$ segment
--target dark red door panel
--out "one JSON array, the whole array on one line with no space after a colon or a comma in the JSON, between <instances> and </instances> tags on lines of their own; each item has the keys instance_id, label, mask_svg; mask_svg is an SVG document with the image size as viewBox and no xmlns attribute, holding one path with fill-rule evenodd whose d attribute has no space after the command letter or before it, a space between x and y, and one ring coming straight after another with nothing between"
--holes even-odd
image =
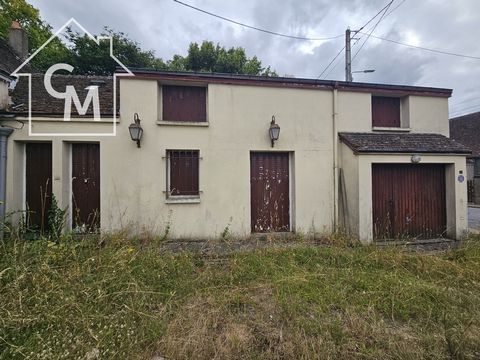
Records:
<instances>
[{"instance_id":1,"label":"dark red door panel","mask_svg":"<svg viewBox=\"0 0 480 360\"><path fill-rule=\"evenodd\" d=\"M423 164L419 165L409 164L372 164L372 180L374 237L378 239L406 237L423 238L430 238L444 235L446 230L446 198L445 169L443 164Z\"/></svg>"},{"instance_id":2,"label":"dark red door panel","mask_svg":"<svg viewBox=\"0 0 480 360\"><path fill-rule=\"evenodd\" d=\"M100 148L99 144L82 143L76 143L72 145L72 185L73 225L74 228L85 226L85 231L90 232L94 232L98 230L100 226Z\"/></svg>"},{"instance_id":3,"label":"dark red door panel","mask_svg":"<svg viewBox=\"0 0 480 360\"><path fill-rule=\"evenodd\" d=\"M52 186L52 143L27 143L26 145L25 191L27 215L26 216L27 224L30 229L37 230L43 233L48 228L48 212L51 206Z\"/></svg>"},{"instance_id":4,"label":"dark red door panel","mask_svg":"<svg viewBox=\"0 0 480 360\"><path fill-rule=\"evenodd\" d=\"M262 153L258 152L252 152L250 157L251 165L251 228L252 232L277 232L290 231L289 182L289 153L269 152Z\"/></svg>"}]
</instances>

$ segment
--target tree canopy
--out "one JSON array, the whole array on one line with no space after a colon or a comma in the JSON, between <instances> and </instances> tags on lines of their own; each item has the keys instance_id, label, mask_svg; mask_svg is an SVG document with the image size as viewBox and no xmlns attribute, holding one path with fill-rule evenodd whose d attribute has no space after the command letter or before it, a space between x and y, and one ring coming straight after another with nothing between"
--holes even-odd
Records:
<instances>
[{"instance_id":1,"label":"tree canopy","mask_svg":"<svg viewBox=\"0 0 480 360\"><path fill-rule=\"evenodd\" d=\"M131 39L124 33L105 27L100 36L112 36L114 53L118 59L128 67L149 68L160 70L212 72L273 76L278 76L269 66L263 67L261 61L255 56L249 58L243 47L232 47L228 49L210 41L204 41L200 44L194 42L190 43L186 57L176 54L168 61L156 57L153 50L142 50L139 43ZM101 41L99 46L86 35L68 28L63 39L56 38L36 56L32 60L31 66L38 71L45 71L52 63L67 62L74 67L74 73L79 74L101 75L112 74L117 65L109 55L110 48L108 41ZM46 41L52 34L52 27L41 19L39 11L24 0L0 0L0 38L8 38L8 30L13 20L18 21L28 34L29 50L31 54Z\"/></svg>"}]
</instances>

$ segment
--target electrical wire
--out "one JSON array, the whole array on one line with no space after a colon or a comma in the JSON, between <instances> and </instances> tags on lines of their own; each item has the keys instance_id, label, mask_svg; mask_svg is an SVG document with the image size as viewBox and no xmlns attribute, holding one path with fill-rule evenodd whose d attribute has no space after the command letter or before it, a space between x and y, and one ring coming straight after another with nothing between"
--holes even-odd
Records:
<instances>
[{"instance_id":1,"label":"electrical wire","mask_svg":"<svg viewBox=\"0 0 480 360\"><path fill-rule=\"evenodd\" d=\"M320 75L318 75L317 79L321 78L321 77L327 70L338 57L344 51L345 47L344 45L341 49L330 62L324 69Z\"/></svg>"},{"instance_id":2,"label":"electrical wire","mask_svg":"<svg viewBox=\"0 0 480 360\"><path fill-rule=\"evenodd\" d=\"M385 18L387 17L396 10L402 5L406 2L406 0L402 0L397 6L388 12L385 16Z\"/></svg>"},{"instance_id":3,"label":"electrical wire","mask_svg":"<svg viewBox=\"0 0 480 360\"><path fill-rule=\"evenodd\" d=\"M378 16L383 12L385 11L384 16L390 6L393 2L395 0L392 0L388 3L362 26L361 26L359 30L354 31L354 36L362 30L371 22ZM343 47L335 56L330 62L324 69L318 77L317 75L317 79L321 78L321 77L333 63L340 55L342 53L346 46L343 46ZM352 45L354 46L361 40L359 39ZM332 69L333 70L337 65L336 63ZM329 72L325 75L327 75L331 72Z\"/></svg>"},{"instance_id":4,"label":"electrical wire","mask_svg":"<svg viewBox=\"0 0 480 360\"><path fill-rule=\"evenodd\" d=\"M453 105L451 110L455 112L460 111L462 111L473 107L480 106L480 103L478 103L478 99L472 99L474 100L466 104L460 105L460 103ZM471 104L474 102L475 102L475 104Z\"/></svg>"},{"instance_id":5,"label":"electrical wire","mask_svg":"<svg viewBox=\"0 0 480 360\"><path fill-rule=\"evenodd\" d=\"M470 106L460 109L453 109L451 110L452 114L461 114L467 112L472 112L472 110L480 109L480 104L477 104Z\"/></svg>"},{"instance_id":6,"label":"electrical wire","mask_svg":"<svg viewBox=\"0 0 480 360\"><path fill-rule=\"evenodd\" d=\"M191 5L178 0L173 0L174 2L192 9L214 17L245 27L251 29L266 33L272 35L293 39L297 40L310 41L327 41L343 37L343 33L338 35L329 37L321 37L317 38L309 37L298 36L280 33L260 28L250 25L213 13Z\"/></svg>"},{"instance_id":7,"label":"electrical wire","mask_svg":"<svg viewBox=\"0 0 480 360\"><path fill-rule=\"evenodd\" d=\"M480 104L479 107L475 109L470 110L470 111L452 112L450 116L448 117L451 119L458 117L467 115L475 113L480 112Z\"/></svg>"},{"instance_id":8,"label":"electrical wire","mask_svg":"<svg viewBox=\"0 0 480 360\"><path fill-rule=\"evenodd\" d=\"M394 0L392 0L387 4L375 15L369 20L359 29L354 31L355 34L354 35L362 30L371 22L379 15L390 7Z\"/></svg>"},{"instance_id":9,"label":"electrical wire","mask_svg":"<svg viewBox=\"0 0 480 360\"><path fill-rule=\"evenodd\" d=\"M376 23L368 34L367 37L360 47L354 55L352 59L352 61L354 60L359 53L363 48L366 43L369 39L379 24L384 18L388 10L394 1L395 0L391 0L391 2L386 6L384 11L382 15ZM359 32L361 31L357 31L357 33Z\"/></svg>"},{"instance_id":10,"label":"electrical wire","mask_svg":"<svg viewBox=\"0 0 480 360\"><path fill-rule=\"evenodd\" d=\"M456 53L435 49L412 45L404 43L394 40L383 37L372 35L370 36L372 37L381 40L393 43L399 45L417 49L431 52L436 53L453 56L472 59L479 60L480 60L480 57L463 54ZM365 35L367 35L367 34L363 32L358 32Z\"/></svg>"}]
</instances>

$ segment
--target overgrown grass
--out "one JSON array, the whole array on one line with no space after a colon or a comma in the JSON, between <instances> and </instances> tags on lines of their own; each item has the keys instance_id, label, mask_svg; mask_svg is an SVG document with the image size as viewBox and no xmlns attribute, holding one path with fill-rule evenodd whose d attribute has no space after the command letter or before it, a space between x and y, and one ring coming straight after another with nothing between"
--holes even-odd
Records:
<instances>
[{"instance_id":1,"label":"overgrown grass","mask_svg":"<svg viewBox=\"0 0 480 360\"><path fill-rule=\"evenodd\" d=\"M66 240L56 243L45 241L11 241L0 246L0 359L40 358L45 359L71 358L76 359L151 359L154 355L170 359L269 359L358 358L367 359L480 358L480 242L472 240L457 250L437 255L371 247L304 247L292 249L259 251L233 255L219 262L192 254L174 255L160 253L155 243L148 244L116 236L99 244L93 239L78 241Z\"/></svg>"}]
</instances>

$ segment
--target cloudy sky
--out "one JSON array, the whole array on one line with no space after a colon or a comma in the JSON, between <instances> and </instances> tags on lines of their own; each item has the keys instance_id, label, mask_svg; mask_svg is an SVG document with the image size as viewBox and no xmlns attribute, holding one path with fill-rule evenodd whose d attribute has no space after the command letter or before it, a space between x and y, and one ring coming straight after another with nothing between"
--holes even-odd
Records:
<instances>
[{"instance_id":1,"label":"cloudy sky","mask_svg":"<svg viewBox=\"0 0 480 360\"><path fill-rule=\"evenodd\" d=\"M41 16L56 29L72 16L92 33L99 33L104 25L126 33L141 44L142 48L155 50L156 55L166 60L171 58L173 54L185 54L189 43L210 40L225 46L243 46L249 56L257 55L265 65L271 65L280 76L285 74L300 77L317 78L344 45L344 37L328 41L303 41L274 36L239 26L196 11L169 0L29 0L33 5L40 9ZM402 46L370 37L353 61L352 70L375 69L372 74L354 74L354 81L415 85L454 88L454 94L450 101L450 115L454 116L480 110L480 60L438 54ZM211 12L257 27L281 33L305 37L329 37L344 34L346 28L359 29L390 1L387 0L197 0L181 0L184 2ZM394 0L388 11L395 10L379 23L373 34L404 43L455 53L480 57L477 30L480 23L480 0ZM344 80L344 53L320 78ZM362 45L366 36L362 37L352 49L354 55ZM378 17L364 29L369 30L377 21Z\"/></svg>"}]
</instances>

